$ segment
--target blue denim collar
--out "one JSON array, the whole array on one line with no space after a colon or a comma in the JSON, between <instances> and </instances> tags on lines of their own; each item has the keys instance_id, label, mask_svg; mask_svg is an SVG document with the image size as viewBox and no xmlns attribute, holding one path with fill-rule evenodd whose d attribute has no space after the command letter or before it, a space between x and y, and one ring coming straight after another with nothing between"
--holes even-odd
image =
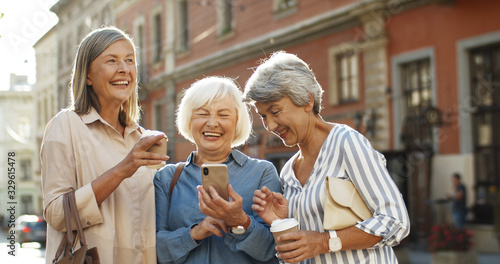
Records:
<instances>
[{"instance_id":1,"label":"blue denim collar","mask_svg":"<svg viewBox=\"0 0 500 264\"><path fill-rule=\"evenodd\" d=\"M222 163L228 163L232 161L233 159L239 166L243 166L246 161L247 161L249 157L240 151L235 149L233 149L229 154L227 160L224 162ZM188 157L186 161L186 166L188 166L192 164L194 164L195 155L196 151L193 151Z\"/></svg>"}]
</instances>

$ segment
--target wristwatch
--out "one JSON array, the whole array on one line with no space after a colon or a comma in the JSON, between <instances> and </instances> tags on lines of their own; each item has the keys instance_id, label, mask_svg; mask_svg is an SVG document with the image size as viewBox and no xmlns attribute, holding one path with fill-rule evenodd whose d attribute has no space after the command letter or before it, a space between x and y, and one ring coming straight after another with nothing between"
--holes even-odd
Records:
<instances>
[{"instance_id":1,"label":"wristwatch","mask_svg":"<svg viewBox=\"0 0 500 264\"><path fill-rule=\"evenodd\" d=\"M329 244L329 251L332 252L336 252L341 250L342 248L342 243L339 237L337 236L336 231L329 231L330 235Z\"/></svg>"},{"instance_id":2,"label":"wristwatch","mask_svg":"<svg viewBox=\"0 0 500 264\"><path fill-rule=\"evenodd\" d=\"M247 220L243 226L239 225L240 226L235 226L231 228L232 233L237 234L244 234L246 230L249 226L251 222L251 220L249 216L247 214Z\"/></svg>"}]
</instances>

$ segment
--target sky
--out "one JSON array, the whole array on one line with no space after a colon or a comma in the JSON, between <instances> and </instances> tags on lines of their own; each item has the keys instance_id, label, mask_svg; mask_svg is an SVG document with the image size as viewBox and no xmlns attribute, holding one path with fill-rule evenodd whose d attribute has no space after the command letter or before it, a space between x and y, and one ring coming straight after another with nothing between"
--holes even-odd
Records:
<instances>
[{"instance_id":1,"label":"sky","mask_svg":"<svg viewBox=\"0 0 500 264\"><path fill-rule=\"evenodd\" d=\"M14 73L18 75L28 75L28 82L32 84L35 82L36 67L35 60L35 52L33 45L49 30L57 23L58 19L56 15L49 10L58 0L1 0L0 6L0 90L8 90L10 82L10 73Z\"/></svg>"}]
</instances>

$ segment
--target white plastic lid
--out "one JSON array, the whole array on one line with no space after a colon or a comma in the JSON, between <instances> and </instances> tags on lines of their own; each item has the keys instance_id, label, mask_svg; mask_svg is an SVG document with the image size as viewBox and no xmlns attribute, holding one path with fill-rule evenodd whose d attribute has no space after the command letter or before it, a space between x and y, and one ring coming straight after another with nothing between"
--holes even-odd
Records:
<instances>
[{"instance_id":1,"label":"white plastic lid","mask_svg":"<svg viewBox=\"0 0 500 264\"><path fill-rule=\"evenodd\" d=\"M164 133L156 130L144 130L141 136L141 139L148 136L152 136Z\"/></svg>"},{"instance_id":2,"label":"white plastic lid","mask_svg":"<svg viewBox=\"0 0 500 264\"><path fill-rule=\"evenodd\" d=\"M273 221L271 225L270 230L272 232L280 232L294 227L298 225L298 223L296 219L292 218L288 218L284 219L278 219Z\"/></svg>"}]
</instances>

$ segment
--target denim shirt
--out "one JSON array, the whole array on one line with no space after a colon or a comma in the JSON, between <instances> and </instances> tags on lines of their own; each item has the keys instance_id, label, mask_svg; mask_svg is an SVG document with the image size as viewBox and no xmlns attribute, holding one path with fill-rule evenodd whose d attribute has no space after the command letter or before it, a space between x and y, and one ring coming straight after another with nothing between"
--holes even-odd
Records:
<instances>
[{"instance_id":1,"label":"denim shirt","mask_svg":"<svg viewBox=\"0 0 500 264\"><path fill-rule=\"evenodd\" d=\"M275 253L275 242L267 224L255 214L251 208L254 191L265 186L275 192L281 192L279 178L275 167L268 161L251 158L237 150L233 150L229 155L227 160L222 163L228 166L229 182L233 188L243 199L243 210L249 215L251 222L245 233L240 235L234 234L230 231L221 237L213 235L202 240L198 243L191 237L190 230L193 226L200 223L206 216L200 212L198 205L198 191L195 187L202 184L200 167L194 163L194 152L190 155L174 189L171 202L169 196L171 180L177 164L169 164L157 172L154 179L155 190L157 255L158 263L192 263L196 264L209 263L236 263L240 264L249 263L278 263Z\"/></svg>"}]
</instances>

